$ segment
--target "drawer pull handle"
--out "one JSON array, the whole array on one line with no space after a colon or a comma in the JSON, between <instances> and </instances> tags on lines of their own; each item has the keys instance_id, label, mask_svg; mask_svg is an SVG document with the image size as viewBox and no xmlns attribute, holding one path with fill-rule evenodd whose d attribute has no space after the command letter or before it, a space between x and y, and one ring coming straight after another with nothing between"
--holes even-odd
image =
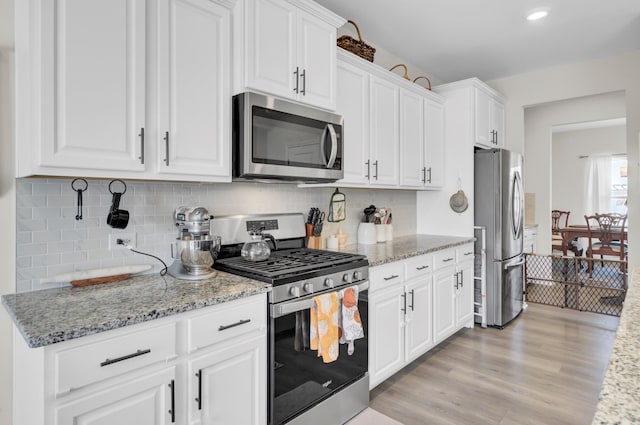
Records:
<instances>
[{"instance_id":1,"label":"drawer pull handle","mask_svg":"<svg viewBox=\"0 0 640 425\"><path fill-rule=\"evenodd\" d=\"M102 367L115 363L146 354L150 353L151 351L150 349L147 349L143 350L138 350L134 353L129 354L118 358L112 359L104 359L106 360L99 364Z\"/></svg>"},{"instance_id":2,"label":"drawer pull handle","mask_svg":"<svg viewBox=\"0 0 640 425\"><path fill-rule=\"evenodd\" d=\"M423 270L427 268L429 268L429 266L427 265L423 265L425 266L416 267L417 270Z\"/></svg>"},{"instance_id":3,"label":"drawer pull handle","mask_svg":"<svg viewBox=\"0 0 640 425\"><path fill-rule=\"evenodd\" d=\"M467 255L471 255L474 253L472 252L465 252L464 255L467 256Z\"/></svg>"},{"instance_id":4,"label":"drawer pull handle","mask_svg":"<svg viewBox=\"0 0 640 425\"><path fill-rule=\"evenodd\" d=\"M394 279L399 277L399 275L392 275L388 277L387 277L382 278L387 281L390 280Z\"/></svg>"},{"instance_id":5,"label":"drawer pull handle","mask_svg":"<svg viewBox=\"0 0 640 425\"><path fill-rule=\"evenodd\" d=\"M250 319L244 319L246 320L241 320L236 323L234 323L230 325L220 325L219 327L219 331L223 331L228 329L248 323L252 320Z\"/></svg>"},{"instance_id":6,"label":"drawer pull handle","mask_svg":"<svg viewBox=\"0 0 640 425\"><path fill-rule=\"evenodd\" d=\"M198 404L198 410L202 410L202 369L201 369L195 374L198 378L198 396L195 400Z\"/></svg>"},{"instance_id":7,"label":"drawer pull handle","mask_svg":"<svg viewBox=\"0 0 640 425\"><path fill-rule=\"evenodd\" d=\"M453 260L453 258L451 257L449 258L444 259L441 261L445 262L448 262Z\"/></svg>"}]
</instances>

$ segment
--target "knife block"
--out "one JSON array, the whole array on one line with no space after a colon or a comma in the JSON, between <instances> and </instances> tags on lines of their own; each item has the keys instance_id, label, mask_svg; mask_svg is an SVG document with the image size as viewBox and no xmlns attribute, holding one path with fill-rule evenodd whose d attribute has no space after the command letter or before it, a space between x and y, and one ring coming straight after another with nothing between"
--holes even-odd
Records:
<instances>
[{"instance_id":1,"label":"knife block","mask_svg":"<svg viewBox=\"0 0 640 425\"><path fill-rule=\"evenodd\" d=\"M307 244L307 248L316 249L322 249L322 239L321 237L313 236L309 236L308 239Z\"/></svg>"}]
</instances>

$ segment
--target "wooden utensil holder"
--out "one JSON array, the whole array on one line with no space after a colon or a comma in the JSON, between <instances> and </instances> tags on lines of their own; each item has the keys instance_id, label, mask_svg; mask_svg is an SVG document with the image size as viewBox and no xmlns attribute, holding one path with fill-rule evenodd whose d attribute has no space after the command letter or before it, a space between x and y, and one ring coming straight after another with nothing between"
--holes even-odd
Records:
<instances>
[{"instance_id":1,"label":"wooden utensil holder","mask_svg":"<svg viewBox=\"0 0 640 425\"><path fill-rule=\"evenodd\" d=\"M309 236L308 239L307 243L307 247L313 249L322 249L322 239L321 237L313 236Z\"/></svg>"}]
</instances>

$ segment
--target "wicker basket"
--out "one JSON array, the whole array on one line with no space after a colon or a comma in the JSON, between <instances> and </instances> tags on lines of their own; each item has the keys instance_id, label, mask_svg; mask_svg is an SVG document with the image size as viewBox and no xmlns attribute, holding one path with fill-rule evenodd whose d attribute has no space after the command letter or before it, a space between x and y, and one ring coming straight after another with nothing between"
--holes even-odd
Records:
<instances>
[{"instance_id":1,"label":"wicker basket","mask_svg":"<svg viewBox=\"0 0 640 425\"><path fill-rule=\"evenodd\" d=\"M362 58L371 62L375 61L374 60L374 56L376 49L371 46L367 45L363 40L359 29L356 23L351 20L346 21L352 24L356 29L359 40L356 40L350 36L346 35L342 36L337 39L337 46L353 53Z\"/></svg>"}]
</instances>

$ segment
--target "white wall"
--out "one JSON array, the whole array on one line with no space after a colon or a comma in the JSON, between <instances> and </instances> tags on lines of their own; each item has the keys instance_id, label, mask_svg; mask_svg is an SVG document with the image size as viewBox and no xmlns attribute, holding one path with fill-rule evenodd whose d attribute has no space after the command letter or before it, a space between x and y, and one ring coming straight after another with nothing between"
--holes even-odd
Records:
<instances>
[{"instance_id":1,"label":"white wall","mask_svg":"<svg viewBox=\"0 0 640 425\"><path fill-rule=\"evenodd\" d=\"M14 45L13 28L13 0L0 0L0 179L0 216L2 224L0 228L0 239L2 243L0 259L0 294L13 293L15 286L15 252L16 238L15 213L16 209L15 196L13 124L13 49ZM13 369L11 321L6 313L0 311L0 424L11 424L12 389Z\"/></svg>"},{"instance_id":2,"label":"white wall","mask_svg":"<svg viewBox=\"0 0 640 425\"><path fill-rule=\"evenodd\" d=\"M552 149L551 208L571 212L569 219L569 224L584 224L585 191L584 190L586 165L588 161L586 157L596 155L612 155L626 152L626 126L617 125L617 126L592 129L553 133Z\"/></svg>"},{"instance_id":3,"label":"white wall","mask_svg":"<svg viewBox=\"0 0 640 425\"><path fill-rule=\"evenodd\" d=\"M540 226L539 239L544 240L551 238L546 229L550 229L550 189L549 176L551 172L551 126L558 124L564 124L568 122L551 118L545 122L541 117L537 117L539 125L534 125L528 120L537 118L527 113L525 127L525 110L530 107L568 99L575 99L609 93L624 92L627 123L626 141L629 164L629 187L628 210L630 219L629 230L629 259L631 268L640 265L640 225L632 219L640 215L639 148L640 138L640 57L640 50L576 64L565 65L491 81L487 83L506 96L507 102L505 114L506 122L507 148L524 153L526 169L535 169L540 179L529 178L525 172L525 192L536 192L536 219ZM599 118L577 118L571 122L586 121Z\"/></svg>"}]
</instances>

